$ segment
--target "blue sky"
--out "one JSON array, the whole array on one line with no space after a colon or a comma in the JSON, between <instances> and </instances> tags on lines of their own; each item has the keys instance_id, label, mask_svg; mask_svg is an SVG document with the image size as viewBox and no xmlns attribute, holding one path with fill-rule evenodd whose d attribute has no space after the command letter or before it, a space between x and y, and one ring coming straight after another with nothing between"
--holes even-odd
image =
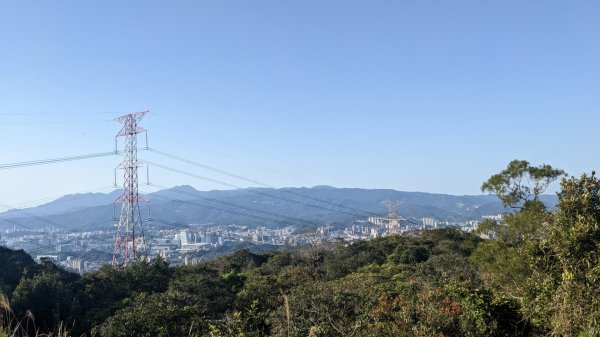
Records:
<instances>
[{"instance_id":1,"label":"blue sky","mask_svg":"<svg viewBox=\"0 0 600 337\"><path fill-rule=\"evenodd\" d=\"M143 119L152 147L278 187L328 185L343 187L385 188L455 194L478 194L481 182L515 158L554 165L574 175L598 169L600 136L600 2L592 1L10 1L0 0L0 164L112 150L119 127L112 119L120 114L148 109L155 113ZM101 159L0 171L0 203L11 204L111 185L118 156ZM203 190L225 187L151 168L152 181L161 185L190 184ZM145 152L140 157L241 186L253 185L205 171Z\"/></svg>"}]
</instances>

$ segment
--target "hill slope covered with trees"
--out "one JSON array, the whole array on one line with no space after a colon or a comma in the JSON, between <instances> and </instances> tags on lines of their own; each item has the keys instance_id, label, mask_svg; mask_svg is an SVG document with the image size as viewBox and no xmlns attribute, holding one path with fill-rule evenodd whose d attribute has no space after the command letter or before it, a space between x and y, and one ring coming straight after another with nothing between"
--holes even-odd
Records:
<instances>
[{"instance_id":1,"label":"hill slope covered with trees","mask_svg":"<svg viewBox=\"0 0 600 337\"><path fill-rule=\"evenodd\" d=\"M79 276L65 272L48 263L36 264L20 251L0 250L0 285L4 294L0 336L4 332L32 336L37 331L57 334L60 327L67 327L70 335L121 336L576 336L600 336L600 197L600 182L594 174L562 180L557 209L549 212L537 198L527 199L501 223L487 222L480 227L482 232L495 235L495 239L481 240L478 235L445 229L391 236L348 244L343 242L306 247L297 251L257 254L242 250L206 263L190 266L170 267L163 261L139 262L127 267L105 267L97 272Z\"/></svg>"}]
</instances>

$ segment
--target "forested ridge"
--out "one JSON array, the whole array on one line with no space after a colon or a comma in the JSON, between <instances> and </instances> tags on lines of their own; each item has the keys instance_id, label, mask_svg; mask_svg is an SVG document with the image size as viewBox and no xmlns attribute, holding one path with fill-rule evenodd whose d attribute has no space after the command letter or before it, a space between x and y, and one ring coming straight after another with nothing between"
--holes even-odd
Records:
<instances>
[{"instance_id":1,"label":"forested ridge","mask_svg":"<svg viewBox=\"0 0 600 337\"><path fill-rule=\"evenodd\" d=\"M476 233L465 233L450 228L394 235L350 244L343 242L305 247L296 251L255 254L245 249L198 265L173 267L159 259L123 267L106 266L96 272L80 276L66 272L47 262L38 265L24 252L0 248L1 329L0 335L31 336L38 334L104 336L600 336L600 182L593 173L562 179L557 210L548 211L537 197L549 183L564 172L529 167L527 162L511 162L506 171L492 177L482 188L505 198L500 200L514 209L501 223L485 222ZM530 190L522 183L524 176L534 183Z\"/></svg>"}]
</instances>

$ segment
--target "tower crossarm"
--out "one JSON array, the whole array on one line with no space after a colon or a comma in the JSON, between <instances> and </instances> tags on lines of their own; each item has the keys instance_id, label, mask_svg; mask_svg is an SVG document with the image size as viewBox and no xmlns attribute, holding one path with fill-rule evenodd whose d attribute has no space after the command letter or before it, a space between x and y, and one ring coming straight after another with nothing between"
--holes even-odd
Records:
<instances>
[{"instance_id":1,"label":"tower crossarm","mask_svg":"<svg viewBox=\"0 0 600 337\"><path fill-rule=\"evenodd\" d=\"M121 116L114 119L114 121L121 123L123 127L117 135L117 137L131 135L147 131L144 128L139 126L138 123L149 111L147 109L146 111L142 111Z\"/></svg>"}]
</instances>

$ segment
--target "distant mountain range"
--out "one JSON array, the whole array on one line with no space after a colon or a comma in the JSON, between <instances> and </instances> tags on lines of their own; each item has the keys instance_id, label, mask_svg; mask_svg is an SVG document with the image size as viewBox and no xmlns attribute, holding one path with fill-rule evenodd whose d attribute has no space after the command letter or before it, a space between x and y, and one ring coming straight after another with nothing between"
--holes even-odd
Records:
<instances>
[{"instance_id":1,"label":"distant mountain range","mask_svg":"<svg viewBox=\"0 0 600 337\"><path fill-rule=\"evenodd\" d=\"M356 220L365 220L370 216L385 216L388 211L383 200L395 200L399 201L398 212L401 216L419 219L425 217L446 221L480 220L482 216L502 213L507 211L495 196L486 195L462 196L416 192L407 192L385 189L336 188L326 186L318 186L310 188L253 188L230 190L199 191L190 186L178 186L146 195L149 203L141 203L142 218L147 218L149 213L154 225L201 223L280 226L288 224L313 227L328 223L346 223ZM113 212L118 216L120 205L113 202L123 192L115 191L109 193L96 193L68 195L40 206L0 213L0 230L16 226L31 229L53 226L66 229L87 228L107 228L114 225ZM541 199L552 209L558 199L553 195L545 195Z\"/></svg>"}]
</instances>

